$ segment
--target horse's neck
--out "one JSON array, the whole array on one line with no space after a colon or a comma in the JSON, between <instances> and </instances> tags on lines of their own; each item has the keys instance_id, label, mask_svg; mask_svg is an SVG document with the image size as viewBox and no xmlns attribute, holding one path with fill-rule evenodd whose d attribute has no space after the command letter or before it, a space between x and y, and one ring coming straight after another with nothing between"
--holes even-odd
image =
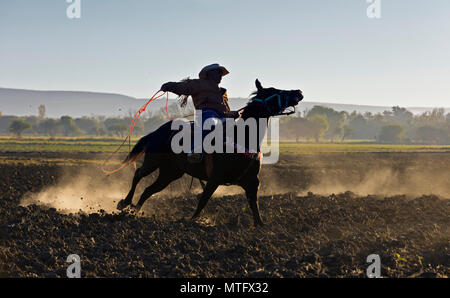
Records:
<instances>
[{"instance_id":1,"label":"horse's neck","mask_svg":"<svg viewBox=\"0 0 450 298\"><path fill-rule=\"evenodd\" d=\"M254 118L256 121L257 128L258 134L258 151L260 151L260 147L266 133L269 121L269 119L264 117L259 116L258 113L247 113L249 114L244 114L242 118L243 118L244 121L250 118Z\"/></svg>"}]
</instances>

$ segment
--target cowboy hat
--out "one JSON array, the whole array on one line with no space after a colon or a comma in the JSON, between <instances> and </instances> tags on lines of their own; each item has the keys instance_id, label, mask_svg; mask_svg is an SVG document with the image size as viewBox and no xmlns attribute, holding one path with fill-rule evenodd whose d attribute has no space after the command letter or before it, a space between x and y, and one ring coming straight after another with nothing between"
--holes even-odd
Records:
<instances>
[{"instance_id":1,"label":"cowboy hat","mask_svg":"<svg viewBox=\"0 0 450 298\"><path fill-rule=\"evenodd\" d=\"M212 70L219 69L222 71L222 76L229 74L229 71L224 67L216 63L214 64L213 64L206 66L200 71L199 76L200 79L204 79L206 78L206 74L207 72Z\"/></svg>"}]
</instances>

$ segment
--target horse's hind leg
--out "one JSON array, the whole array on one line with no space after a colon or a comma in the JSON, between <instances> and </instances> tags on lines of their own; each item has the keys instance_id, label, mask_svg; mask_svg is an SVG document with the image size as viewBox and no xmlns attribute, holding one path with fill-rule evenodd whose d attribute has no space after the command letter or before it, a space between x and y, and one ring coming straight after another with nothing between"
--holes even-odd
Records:
<instances>
[{"instance_id":1,"label":"horse's hind leg","mask_svg":"<svg viewBox=\"0 0 450 298\"><path fill-rule=\"evenodd\" d=\"M170 171L163 169L160 168L160 172L158 177L154 183L145 189L140 198L137 205L132 208L137 212L139 211L147 199L152 195L162 190L166 187L173 181L180 178L180 177L184 174L179 172L172 169Z\"/></svg>"},{"instance_id":2,"label":"horse's hind leg","mask_svg":"<svg viewBox=\"0 0 450 298\"><path fill-rule=\"evenodd\" d=\"M216 183L210 180L209 180L204 188L203 192L200 197L200 199L198 203L197 208L193 216L192 215L192 219L195 219L199 217L200 213L206 205L209 200L216 189L218 188L219 184Z\"/></svg>"},{"instance_id":3,"label":"horse's hind leg","mask_svg":"<svg viewBox=\"0 0 450 298\"><path fill-rule=\"evenodd\" d=\"M255 226L263 226L263 224L262 220L260 216L258 202L257 193L259 186L259 181L258 177L253 177L247 181L243 184L241 185L244 189L253 215L254 223Z\"/></svg>"},{"instance_id":4,"label":"horse's hind leg","mask_svg":"<svg viewBox=\"0 0 450 298\"><path fill-rule=\"evenodd\" d=\"M144 161L143 165L135 171L135 173L130 191L124 200L119 201L117 208L118 210L122 210L131 204L137 185L141 179L147 176L157 169L159 165L159 158L154 155L152 156L146 155Z\"/></svg>"}]
</instances>

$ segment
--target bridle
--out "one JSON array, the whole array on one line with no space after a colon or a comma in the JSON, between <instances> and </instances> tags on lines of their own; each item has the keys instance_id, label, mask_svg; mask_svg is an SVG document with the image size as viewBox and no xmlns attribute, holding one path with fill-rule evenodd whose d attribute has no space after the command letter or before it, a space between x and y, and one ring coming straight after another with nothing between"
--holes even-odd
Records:
<instances>
[{"instance_id":1,"label":"bridle","mask_svg":"<svg viewBox=\"0 0 450 298\"><path fill-rule=\"evenodd\" d=\"M295 106L293 106L294 111L285 112L281 112L285 110L288 106L289 100L289 95L285 98L285 102L283 106L281 100L281 94L285 91L283 90L282 90L277 93L270 96L264 99L260 99L255 97L250 100L252 101L262 103L267 112L272 116L286 115L290 115L295 113ZM273 113L272 109L269 107L268 102L273 98L277 98L278 107L280 112Z\"/></svg>"}]
</instances>

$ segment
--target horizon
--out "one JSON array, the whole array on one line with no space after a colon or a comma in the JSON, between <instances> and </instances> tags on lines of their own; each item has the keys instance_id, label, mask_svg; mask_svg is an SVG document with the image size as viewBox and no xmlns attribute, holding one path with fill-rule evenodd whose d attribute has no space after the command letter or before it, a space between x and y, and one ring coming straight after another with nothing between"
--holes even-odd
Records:
<instances>
[{"instance_id":1,"label":"horizon","mask_svg":"<svg viewBox=\"0 0 450 298\"><path fill-rule=\"evenodd\" d=\"M2 72L0 85L13 89L86 92L121 94L137 98L149 98L165 81L176 81L189 76L194 78L204 65L217 62L226 66L231 71L221 82L231 98L246 98L254 88L254 80L259 77L264 87L273 86L279 89L301 89L305 95L305 101L324 103L375 106L430 107L448 107L450 100L450 85L446 80L450 74L450 20L446 13L450 8L450 2L443 0L436 0L431 5L418 0L382 0L381 19L369 19L365 13L370 4L365 0L351 0L341 4L331 0L324 0L319 3L303 0L285 0L282 5L266 0L252 0L230 3L203 0L127 2L113 1L81 0L81 19L69 19L65 13L70 4L62 0L35 2L20 0L0 2L0 68Z\"/></svg>"},{"instance_id":2,"label":"horizon","mask_svg":"<svg viewBox=\"0 0 450 298\"><path fill-rule=\"evenodd\" d=\"M128 97L134 100L145 100L150 97L144 98L138 98L127 94L106 92L99 91L83 90L62 90L58 89L54 90L40 90L36 89L16 88L11 88L0 86L0 89L20 90L25 91L50 92L62 92L85 93L101 94L112 95L117 95L121 96ZM391 108L397 105L388 106L390 105L379 105L363 104L340 102L315 101L306 100L302 100L300 103L304 102L321 104L340 105L358 106L363 107L365 106L370 107ZM450 106L428 106L422 105L424 106L399 106L407 109L437 109L442 108L446 110L450 110ZM169 93L169 101L176 101L177 99L173 93ZM242 100L247 100L251 97L230 97L231 100L235 99Z\"/></svg>"}]
</instances>

